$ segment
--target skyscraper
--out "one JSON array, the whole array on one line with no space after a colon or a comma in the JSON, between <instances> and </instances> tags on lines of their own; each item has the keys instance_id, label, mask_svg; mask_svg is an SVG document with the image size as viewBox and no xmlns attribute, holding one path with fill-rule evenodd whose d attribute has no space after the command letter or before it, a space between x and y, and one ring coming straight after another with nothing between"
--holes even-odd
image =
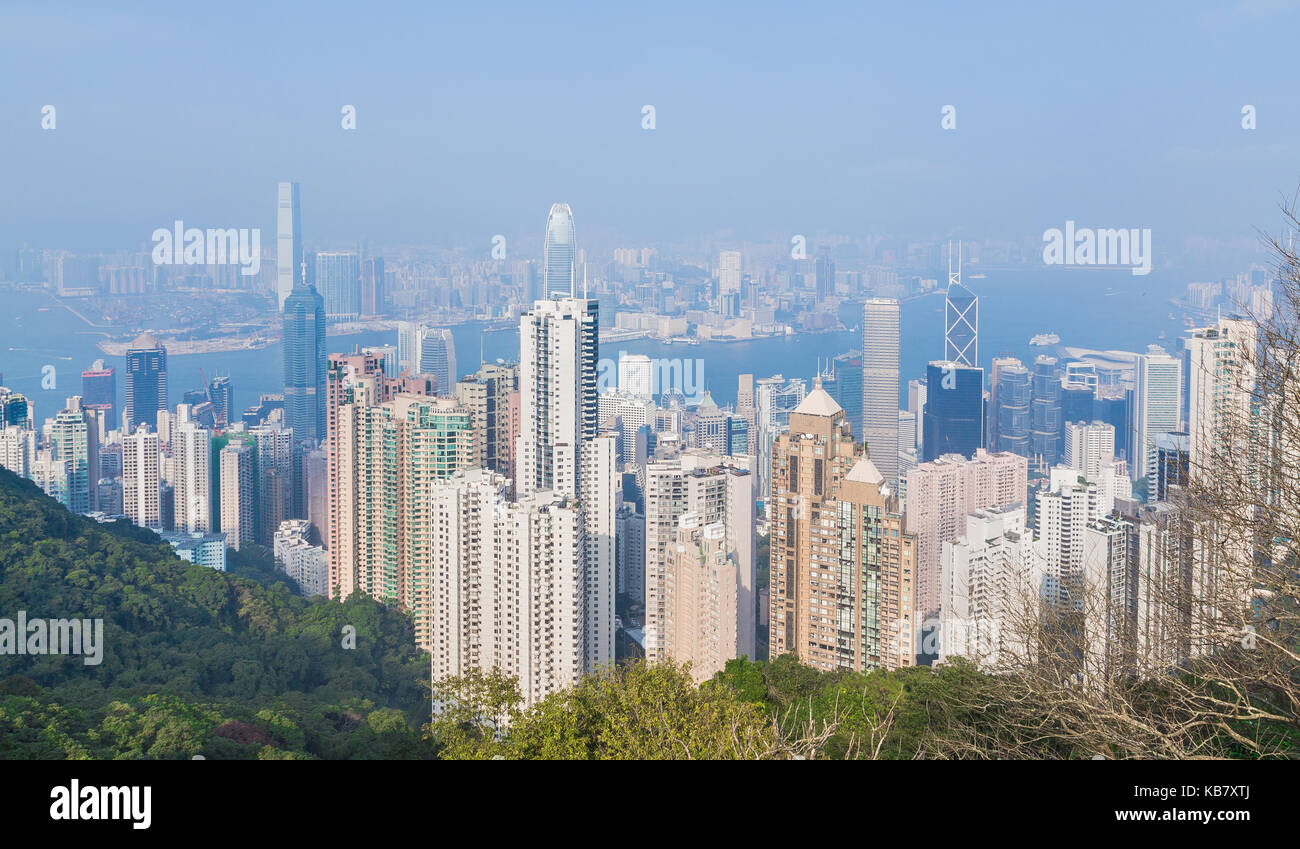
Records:
<instances>
[{"instance_id":1,"label":"skyscraper","mask_svg":"<svg viewBox=\"0 0 1300 849\"><path fill-rule=\"evenodd\" d=\"M1164 501L1169 497L1170 486L1185 487L1189 484L1190 468L1190 438L1187 432L1168 432L1155 435L1152 448L1153 462L1149 464L1147 479L1148 502Z\"/></svg>"},{"instance_id":2,"label":"skyscraper","mask_svg":"<svg viewBox=\"0 0 1300 849\"><path fill-rule=\"evenodd\" d=\"M757 436L757 452L759 468L759 500L766 499L770 490L771 452L774 440L788 429L791 412L802 403L807 393L806 382L801 379L786 380L781 374L757 380L755 388L755 413Z\"/></svg>"},{"instance_id":3,"label":"skyscraper","mask_svg":"<svg viewBox=\"0 0 1300 849\"><path fill-rule=\"evenodd\" d=\"M381 315L385 312L387 295L385 287L385 274L384 261L382 257L369 257L363 262L362 269L361 312L365 315Z\"/></svg>"},{"instance_id":4,"label":"skyscraper","mask_svg":"<svg viewBox=\"0 0 1300 849\"><path fill-rule=\"evenodd\" d=\"M567 298L537 301L532 309L521 316L520 333L521 346L520 375L522 433L520 440L517 492L521 495L548 489L575 490L580 459L577 452L581 443L596 437L598 422L598 400L596 378L598 356L597 303L593 300Z\"/></svg>"},{"instance_id":5,"label":"skyscraper","mask_svg":"<svg viewBox=\"0 0 1300 849\"><path fill-rule=\"evenodd\" d=\"M1059 458L1062 427L1061 384L1057 374L1057 358L1041 354L1035 361L1032 377L1030 452L1033 458L1047 466L1054 465Z\"/></svg>"},{"instance_id":6,"label":"skyscraper","mask_svg":"<svg viewBox=\"0 0 1300 849\"><path fill-rule=\"evenodd\" d=\"M172 435L172 456L175 467L174 486L175 490L174 525L176 530L207 533L212 530L211 491L211 481L210 477L212 460L210 446L211 433L187 418L182 418Z\"/></svg>"},{"instance_id":7,"label":"skyscraper","mask_svg":"<svg viewBox=\"0 0 1300 849\"><path fill-rule=\"evenodd\" d=\"M1134 409L1131 419L1135 432L1135 442L1130 464L1133 478L1137 480L1148 475L1157 433L1179 432L1182 389L1182 359L1168 355L1162 347L1151 345L1146 354L1139 356L1136 368L1136 384L1133 399Z\"/></svg>"},{"instance_id":8,"label":"skyscraper","mask_svg":"<svg viewBox=\"0 0 1300 849\"><path fill-rule=\"evenodd\" d=\"M1080 471L1090 481L1099 482L1104 465L1113 465L1115 454L1115 434L1112 425L1099 422L1067 422L1064 429L1064 441L1062 455L1062 463Z\"/></svg>"},{"instance_id":9,"label":"skyscraper","mask_svg":"<svg viewBox=\"0 0 1300 849\"><path fill-rule=\"evenodd\" d=\"M1192 330L1190 338L1185 340L1188 356L1188 431L1190 438L1189 462L1194 473L1203 476L1216 476L1220 470L1246 464L1252 448L1252 404L1254 400L1257 333L1253 321L1236 318L1222 318L1214 325ZM1153 449L1147 452L1149 458L1155 454Z\"/></svg>"},{"instance_id":10,"label":"skyscraper","mask_svg":"<svg viewBox=\"0 0 1300 849\"><path fill-rule=\"evenodd\" d=\"M739 295L741 286L742 256L739 251L721 251L719 255L718 273L719 289L720 296L725 296L731 294Z\"/></svg>"},{"instance_id":11,"label":"skyscraper","mask_svg":"<svg viewBox=\"0 0 1300 849\"><path fill-rule=\"evenodd\" d=\"M953 271L951 263L951 245L949 245L949 279L945 302L945 350L944 359L970 367L979 367L978 348L978 299L975 294L961 283L961 250L959 241L959 253L957 269Z\"/></svg>"},{"instance_id":12,"label":"skyscraper","mask_svg":"<svg viewBox=\"0 0 1300 849\"><path fill-rule=\"evenodd\" d=\"M421 327L417 335L418 341L418 372L435 375L438 381L437 390L439 395L452 396L455 392L455 384L458 377L456 354L453 335L450 329L444 328Z\"/></svg>"},{"instance_id":13,"label":"skyscraper","mask_svg":"<svg viewBox=\"0 0 1300 849\"><path fill-rule=\"evenodd\" d=\"M162 529L160 462L160 436L142 424L136 431L125 436L123 442L123 498L125 515L136 525L154 529Z\"/></svg>"},{"instance_id":14,"label":"skyscraper","mask_svg":"<svg viewBox=\"0 0 1300 849\"><path fill-rule=\"evenodd\" d=\"M282 182L278 184L277 203L277 306L282 310L294 287L304 260L301 227L299 184L295 182Z\"/></svg>"},{"instance_id":15,"label":"skyscraper","mask_svg":"<svg viewBox=\"0 0 1300 849\"><path fill-rule=\"evenodd\" d=\"M126 430L133 431L140 423L154 425L159 411L167 409L167 352L155 336L145 333L132 342L126 353Z\"/></svg>"},{"instance_id":16,"label":"skyscraper","mask_svg":"<svg viewBox=\"0 0 1300 849\"><path fill-rule=\"evenodd\" d=\"M213 378L208 387L208 395L212 404L215 427L224 428L230 424L235 411L234 404L233 387L229 376L218 376Z\"/></svg>"},{"instance_id":17,"label":"skyscraper","mask_svg":"<svg viewBox=\"0 0 1300 849\"><path fill-rule=\"evenodd\" d=\"M534 704L550 694L574 685L589 669L584 562L587 530L582 511L572 498L552 492L538 492L511 502L508 480L487 470L472 470L430 487L428 521L429 645L433 681L474 670L498 669L517 679L525 706Z\"/></svg>"},{"instance_id":18,"label":"skyscraper","mask_svg":"<svg viewBox=\"0 0 1300 849\"><path fill-rule=\"evenodd\" d=\"M1010 364L1005 364L998 367L997 388L995 397L997 424L997 440L993 450L1007 452L1029 457L1030 451L1032 385L1030 373L1017 359Z\"/></svg>"},{"instance_id":19,"label":"skyscraper","mask_svg":"<svg viewBox=\"0 0 1300 849\"><path fill-rule=\"evenodd\" d=\"M586 603L583 608L588 672L613 663L614 544L617 479L617 437L599 435L597 381L598 341L598 308L596 300L563 297L539 301L520 317L520 434L517 440L516 493L519 499L544 490L579 499L586 531L584 562Z\"/></svg>"},{"instance_id":20,"label":"skyscraper","mask_svg":"<svg viewBox=\"0 0 1300 849\"><path fill-rule=\"evenodd\" d=\"M991 670L1024 659L1023 601L1036 602L1040 581L1023 503L978 510L966 515L961 537L942 543L940 590L940 636L938 658L941 662L959 655Z\"/></svg>"},{"instance_id":21,"label":"skyscraper","mask_svg":"<svg viewBox=\"0 0 1300 849\"><path fill-rule=\"evenodd\" d=\"M110 430L122 427L118 418L116 402L116 369L105 364L104 359L95 360L90 368L82 372L82 406L89 410L103 411L106 422L106 428Z\"/></svg>"},{"instance_id":22,"label":"skyscraper","mask_svg":"<svg viewBox=\"0 0 1300 849\"><path fill-rule=\"evenodd\" d=\"M896 485L898 478L898 441L900 320L899 303L896 299L874 298L866 300L863 308L862 339L862 432L859 436L865 444L873 465L891 486Z\"/></svg>"},{"instance_id":23,"label":"skyscraper","mask_svg":"<svg viewBox=\"0 0 1300 849\"><path fill-rule=\"evenodd\" d=\"M221 531L225 534L228 546L238 550L242 546L255 540L256 521L255 448L244 442L232 441L219 451L220 503Z\"/></svg>"},{"instance_id":24,"label":"skyscraper","mask_svg":"<svg viewBox=\"0 0 1300 849\"><path fill-rule=\"evenodd\" d=\"M852 433L860 439L864 433L863 416L863 390L864 386L863 357L858 351L837 355L832 362L833 371L835 378L835 391L831 393L837 402L843 408Z\"/></svg>"},{"instance_id":25,"label":"skyscraper","mask_svg":"<svg viewBox=\"0 0 1300 849\"><path fill-rule=\"evenodd\" d=\"M548 215L544 240L543 294L545 298L578 298L576 233L573 215L568 204L557 203L552 206Z\"/></svg>"},{"instance_id":26,"label":"skyscraper","mask_svg":"<svg viewBox=\"0 0 1300 849\"><path fill-rule=\"evenodd\" d=\"M927 394L923 416L922 460L931 461L947 454L958 454L970 458L984 445L983 382L983 369L950 362L931 362L927 368Z\"/></svg>"},{"instance_id":27,"label":"skyscraper","mask_svg":"<svg viewBox=\"0 0 1300 849\"><path fill-rule=\"evenodd\" d=\"M931 628L940 608L940 576L941 542L956 540L965 527L965 516L979 509L1000 508L1026 501L1028 465L1026 458L1007 453L990 454L980 449L971 460L957 456L946 456L920 465L907 473L906 527L917 535L916 595L918 615L928 621L921 626Z\"/></svg>"},{"instance_id":28,"label":"skyscraper","mask_svg":"<svg viewBox=\"0 0 1300 849\"><path fill-rule=\"evenodd\" d=\"M645 657L652 663L669 658L697 665L696 673L710 678L727 660L744 655L754 657L755 604L754 476L742 465L713 451L689 450L670 460L649 463L646 472L645 503ZM719 573L704 580L700 572L715 564ZM702 550L712 556L704 565L699 560Z\"/></svg>"},{"instance_id":29,"label":"skyscraper","mask_svg":"<svg viewBox=\"0 0 1300 849\"><path fill-rule=\"evenodd\" d=\"M360 314L360 262L357 252L317 252L316 257L316 284L323 296L326 318L331 321L342 321L355 320Z\"/></svg>"},{"instance_id":30,"label":"skyscraper","mask_svg":"<svg viewBox=\"0 0 1300 849\"><path fill-rule=\"evenodd\" d=\"M892 491L871 460L857 451L855 440L844 424L844 410L818 385L790 415L789 431L778 437L772 449L771 494L768 509L771 524L770 657L794 652L802 662L820 669L890 669L913 664L912 609L915 539L905 531Z\"/></svg>"},{"instance_id":31,"label":"skyscraper","mask_svg":"<svg viewBox=\"0 0 1300 849\"><path fill-rule=\"evenodd\" d=\"M428 520L433 485L473 466L475 455L471 414L452 399L401 394L380 403L374 390L381 377L360 378L346 390L336 412L336 431L332 433L331 471L337 473L338 484L331 492L331 597L344 599L358 592L387 603L399 605L414 616L417 645L430 649L432 622L431 578L434 525Z\"/></svg>"},{"instance_id":32,"label":"skyscraper","mask_svg":"<svg viewBox=\"0 0 1300 849\"><path fill-rule=\"evenodd\" d=\"M56 415L50 429L50 441L54 459L66 462L66 484L64 504L71 512L86 513L94 509L96 488L99 477L98 460L98 429L88 410L83 409L79 395L68 399L68 405Z\"/></svg>"},{"instance_id":33,"label":"skyscraper","mask_svg":"<svg viewBox=\"0 0 1300 849\"><path fill-rule=\"evenodd\" d=\"M325 395L325 378L327 366L325 313L323 300L314 287L301 282L292 291L284 302L283 321L284 389L285 422L298 439L322 440L326 434Z\"/></svg>"},{"instance_id":34,"label":"skyscraper","mask_svg":"<svg viewBox=\"0 0 1300 849\"><path fill-rule=\"evenodd\" d=\"M478 371L455 384L455 397L473 416L475 435L476 466L490 469L504 475L513 476L510 461L513 436L510 429L509 401L511 394L518 391L519 367L514 364L483 364Z\"/></svg>"}]
</instances>

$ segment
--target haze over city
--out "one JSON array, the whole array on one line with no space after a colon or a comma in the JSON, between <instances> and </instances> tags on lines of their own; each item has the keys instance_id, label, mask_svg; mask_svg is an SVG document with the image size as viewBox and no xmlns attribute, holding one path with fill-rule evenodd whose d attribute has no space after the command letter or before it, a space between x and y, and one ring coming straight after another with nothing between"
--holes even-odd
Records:
<instances>
[{"instance_id":1,"label":"haze over city","mask_svg":"<svg viewBox=\"0 0 1300 849\"><path fill-rule=\"evenodd\" d=\"M1063 18L1028 7L932 7L922 4L746 4L743 15L726 6L668 3L645 9L603 5L557 11L552 5L486 10L471 4L404 4L352 14L350 4L321 3L311 9L237 2L201 9L143 4L9 4L0 38L0 172L8 200L0 214L0 243L98 251L145 244L153 230L180 218L202 227L270 227L266 185L291 178L311 187L310 238L325 246L367 237L385 245L420 243L488 252L493 234L506 235L512 256L541 246L534 212L560 197L582 211L586 248L613 248L623 241L684 241L715 234L785 243L795 233L1038 240L1043 230L1072 219L1096 226L1150 226L1164 263L1180 260L1186 238L1223 242L1217 263L1253 258L1256 228L1267 226L1296 159L1300 109L1284 63L1300 13L1288 3L1096 3ZM46 104L57 107L58 130L36 133ZM356 131L341 130L340 109L356 108ZM941 108L956 108L956 129L941 132ZM1242 131L1242 106L1257 109L1257 129ZM656 107L656 129L641 129L644 105Z\"/></svg>"}]
</instances>

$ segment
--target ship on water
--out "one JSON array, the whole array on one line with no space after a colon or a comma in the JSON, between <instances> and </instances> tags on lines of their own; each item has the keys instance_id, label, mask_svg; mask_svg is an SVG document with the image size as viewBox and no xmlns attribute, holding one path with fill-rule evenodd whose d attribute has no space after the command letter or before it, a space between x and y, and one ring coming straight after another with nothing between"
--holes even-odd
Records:
<instances>
[{"instance_id":1,"label":"ship on water","mask_svg":"<svg viewBox=\"0 0 1300 849\"><path fill-rule=\"evenodd\" d=\"M1036 335L1029 340L1030 346L1048 346L1060 343L1060 337L1054 333L1044 333Z\"/></svg>"}]
</instances>

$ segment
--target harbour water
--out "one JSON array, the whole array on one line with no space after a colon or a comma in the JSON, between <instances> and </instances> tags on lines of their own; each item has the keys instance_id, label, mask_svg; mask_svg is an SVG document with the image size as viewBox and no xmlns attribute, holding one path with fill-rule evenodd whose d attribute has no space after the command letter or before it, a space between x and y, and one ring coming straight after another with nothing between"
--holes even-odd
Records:
<instances>
[{"instance_id":1,"label":"harbour water","mask_svg":"<svg viewBox=\"0 0 1300 849\"><path fill-rule=\"evenodd\" d=\"M1030 364L1036 356L1055 349L1029 346L1029 339L1038 333L1057 333L1063 346L1144 351L1149 343L1174 347L1185 329L1181 311L1168 304L1194 278L1157 272L1140 278L1122 270L1041 269L1009 272L987 271L984 279L967 281L979 297L979 359L986 369L992 357L1009 353ZM106 356L95 346L107 329L90 327L57 299L45 293L0 291L0 372L4 384L34 400L38 420L54 415L68 396L81 393L80 373L98 358L117 367L119 406L125 398L124 358ZM843 331L733 342L705 342L695 345L640 339L602 345L601 357L616 358L621 352L702 362L705 384L720 406L735 402L737 374L812 378L819 361L862 346L859 332ZM282 356L279 342L261 349L169 356L169 403L178 403L186 391L202 387L201 375L230 374L237 410L256 404L259 394L282 392ZM937 294L904 301L901 312L900 397L904 398L907 380L923 376L926 362L943 357L944 298ZM518 332L511 329L484 332L479 324L453 327L459 372L468 374L481 361L518 359ZM396 344L395 330L329 336L330 350L349 351L355 346ZM856 305L846 304L840 315L847 327L861 326ZM53 366L54 387L42 386L45 366ZM84 303L72 302L71 306L84 313Z\"/></svg>"}]
</instances>

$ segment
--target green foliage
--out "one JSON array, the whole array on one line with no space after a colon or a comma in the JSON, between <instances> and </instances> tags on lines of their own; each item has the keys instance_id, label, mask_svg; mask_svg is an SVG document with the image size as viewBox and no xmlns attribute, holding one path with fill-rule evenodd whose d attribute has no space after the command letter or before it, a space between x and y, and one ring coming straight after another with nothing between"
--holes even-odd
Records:
<instances>
[{"instance_id":1,"label":"green foliage","mask_svg":"<svg viewBox=\"0 0 1300 849\"><path fill-rule=\"evenodd\" d=\"M451 718L435 720L432 731L446 742L441 754L444 759L479 758L590 760L625 759L725 759L758 757L770 750L774 742L771 726L759 709L736 698L731 690L708 683L698 687L687 667L639 662L616 667L603 676L590 676L572 688L551 695L527 710L520 710L520 695L512 680L494 672L487 675L477 673L437 684L435 699L457 699ZM508 727L498 733L500 717L509 717Z\"/></svg>"},{"instance_id":2,"label":"green foliage","mask_svg":"<svg viewBox=\"0 0 1300 849\"><path fill-rule=\"evenodd\" d=\"M415 649L410 619L371 600L354 598L342 603L299 597L260 549L234 556L235 574L224 574L180 560L153 532L122 522L101 524L70 513L28 482L0 468L0 616L104 619L103 660L87 666L80 655L0 655L0 758L268 758L307 757L340 758L430 757L432 752L416 730L428 717L428 656ZM356 628L356 648L342 648L343 626Z\"/></svg>"}]
</instances>

